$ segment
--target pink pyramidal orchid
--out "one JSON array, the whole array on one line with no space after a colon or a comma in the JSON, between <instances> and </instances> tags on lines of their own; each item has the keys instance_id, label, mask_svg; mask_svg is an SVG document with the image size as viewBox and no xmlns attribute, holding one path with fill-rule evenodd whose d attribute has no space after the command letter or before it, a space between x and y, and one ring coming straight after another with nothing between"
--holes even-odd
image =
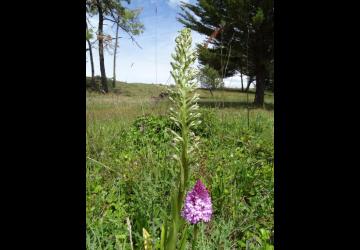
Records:
<instances>
[{"instance_id":1,"label":"pink pyramidal orchid","mask_svg":"<svg viewBox=\"0 0 360 250\"><path fill-rule=\"evenodd\" d=\"M211 198L208 191L202 182L198 180L195 185L193 189L189 192L188 192L185 200L185 204L181 212L182 217L187 221L192 224L196 224L201 221L208 222L210 221L212 214L212 205Z\"/></svg>"}]
</instances>

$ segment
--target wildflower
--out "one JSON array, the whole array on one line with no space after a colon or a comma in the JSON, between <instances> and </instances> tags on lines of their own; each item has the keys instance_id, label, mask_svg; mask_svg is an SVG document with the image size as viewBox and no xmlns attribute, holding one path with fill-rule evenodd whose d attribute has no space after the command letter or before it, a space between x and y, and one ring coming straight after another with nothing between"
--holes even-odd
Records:
<instances>
[{"instance_id":1,"label":"wildflower","mask_svg":"<svg viewBox=\"0 0 360 250\"><path fill-rule=\"evenodd\" d=\"M212 207L211 198L208 191L202 182L198 180L193 189L189 192L187 194L184 207L181 213L182 217L190 223L195 224L201 221L208 222L210 221L212 214Z\"/></svg>"}]
</instances>

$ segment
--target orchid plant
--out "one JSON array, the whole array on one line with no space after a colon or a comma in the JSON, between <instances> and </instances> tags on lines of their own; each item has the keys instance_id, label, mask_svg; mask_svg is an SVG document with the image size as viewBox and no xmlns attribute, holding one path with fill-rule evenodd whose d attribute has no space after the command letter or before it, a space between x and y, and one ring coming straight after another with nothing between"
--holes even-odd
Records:
<instances>
[{"instance_id":1,"label":"orchid plant","mask_svg":"<svg viewBox=\"0 0 360 250\"><path fill-rule=\"evenodd\" d=\"M162 227L161 240L161 249L171 250L175 250L178 245L178 249L184 249L186 238L187 226L186 221L194 225L194 232L193 249L197 233L197 223L202 221L207 222L211 219L212 211L211 199L207 189L199 179L192 191L187 194L185 204L184 203L185 193L188 189L191 173L191 169L197 165L195 160L199 142L199 137L194 134L193 130L201 123L200 118L199 107L197 103L199 96L195 91L197 86L196 81L196 71L191 67L196 59L196 54L191 48L192 39L190 29L184 28L176 39L176 44L175 53L171 55L174 61L171 63L172 69L171 74L175 82L175 88L171 90L169 99L173 102L173 106L170 110L170 118L174 123L178 129L176 131L169 129L173 136L173 146L175 150L174 158L179 168L176 184L172 197L171 210L171 216L170 225ZM179 244L178 242L178 234L183 234Z\"/></svg>"}]
</instances>

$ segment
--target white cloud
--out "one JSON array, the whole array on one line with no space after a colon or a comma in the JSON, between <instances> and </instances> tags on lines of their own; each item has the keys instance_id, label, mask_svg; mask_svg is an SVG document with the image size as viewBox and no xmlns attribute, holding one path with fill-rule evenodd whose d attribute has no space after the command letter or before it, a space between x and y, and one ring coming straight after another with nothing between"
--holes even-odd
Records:
<instances>
[{"instance_id":1,"label":"white cloud","mask_svg":"<svg viewBox=\"0 0 360 250\"><path fill-rule=\"evenodd\" d=\"M181 4L181 2L189 3L189 0L168 0L167 2L170 7L175 8Z\"/></svg>"},{"instance_id":2,"label":"white cloud","mask_svg":"<svg viewBox=\"0 0 360 250\"><path fill-rule=\"evenodd\" d=\"M225 78L223 79L224 83L224 86L230 88L241 88L241 77L239 73L231 77ZM247 78L249 78L245 75L243 75L243 81L244 89L247 85ZM255 80L252 84L251 82L250 88L254 88L255 86L256 81Z\"/></svg>"}]
</instances>

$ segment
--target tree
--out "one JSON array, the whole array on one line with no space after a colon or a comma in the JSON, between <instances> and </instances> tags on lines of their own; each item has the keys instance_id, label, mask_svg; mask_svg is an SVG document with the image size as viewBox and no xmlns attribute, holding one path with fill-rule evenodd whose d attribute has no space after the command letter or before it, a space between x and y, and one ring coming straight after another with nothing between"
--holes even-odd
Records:
<instances>
[{"instance_id":1,"label":"tree","mask_svg":"<svg viewBox=\"0 0 360 250\"><path fill-rule=\"evenodd\" d=\"M116 26L115 41L114 53L113 62L113 74L112 87L115 88L116 78L116 59L118 43L119 23L120 19L119 17L116 23Z\"/></svg>"},{"instance_id":2,"label":"tree","mask_svg":"<svg viewBox=\"0 0 360 250\"><path fill-rule=\"evenodd\" d=\"M87 11L98 15L98 31L97 38L99 42L99 57L101 77L101 84L104 91L108 92L107 78L106 75L104 59L104 48L107 42L111 42L112 38L105 35L103 31L104 21L109 21L117 24L122 29L129 34L134 42L133 35L137 35L141 33L143 29L143 24L140 23L137 18L140 13L138 10L130 10L122 6L121 2L125 2L130 3L130 0L87 0L86 3L87 7Z\"/></svg>"},{"instance_id":3,"label":"tree","mask_svg":"<svg viewBox=\"0 0 360 250\"><path fill-rule=\"evenodd\" d=\"M98 24L98 31L99 51L100 70L101 74L101 84L103 89L107 94L108 90L107 79L106 75L104 59L104 36L103 32L104 12L106 11L106 7L105 3L107 3L107 1L96 0L96 5L98 12L99 19Z\"/></svg>"},{"instance_id":4,"label":"tree","mask_svg":"<svg viewBox=\"0 0 360 250\"><path fill-rule=\"evenodd\" d=\"M92 30L90 30L89 31L88 26L86 21L86 40L88 45L88 49L90 57L91 69L91 85L93 89L96 89L96 86L94 72L94 66L92 50L92 45L90 41L93 37Z\"/></svg>"},{"instance_id":5,"label":"tree","mask_svg":"<svg viewBox=\"0 0 360 250\"><path fill-rule=\"evenodd\" d=\"M213 93L212 91L218 88L223 87L223 83L222 79L219 74L217 70L208 65L203 66L205 67L200 68L199 75L198 77L202 87L209 89L210 92L213 97Z\"/></svg>"},{"instance_id":6,"label":"tree","mask_svg":"<svg viewBox=\"0 0 360 250\"><path fill-rule=\"evenodd\" d=\"M99 53L100 70L101 74L101 84L103 91L108 92L107 79L105 70L104 57L104 36L103 32L104 16L111 4L109 3L113 1L109 0L86 0L86 12L92 15L98 14L97 15L99 16L98 21L98 26L97 37L99 48L98 47Z\"/></svg>"},{"instance_id":7,"label":"tree","mask_svg":"<svg viewBox=\"0 0 360 250\"><path fill-rule=\"evenodd\" d=\"M143 9L137 9L131 10L124 8L120 8L115 11L111 11L110 18L105 19L112 22L116 25L115 42L114 48L113 67L113 79L112 84L115 89L116 75L116 60L118 44L119 34L119 28L120 28L127 33L135 44L140 48L141 48L134 38L134 36L142 33L144 29L144 25L139 22L138 18L142 10Z\"/></svg>"},{"instance_id":8,"label":"tree","mask_svg":"<svg viewBox=\"0 0 360 250\"><path fill-rule=\"evenodd\" d=\"M217 29L221 29L220 34L211 40L212 48L207 48L198 44L199 62L204 65L207 64L219 71L223 77L233 76L237 71L256 79L256 90L254 102L255 105L262 106L264 102L264 92L266 84L273 83L273 74L270 73L273 63L273 0L201 0L195 5L183 3L181 7L183 11L180 15L179 21L187 27L200 33L209 36Z\"/></svg>"}]
</instances>

